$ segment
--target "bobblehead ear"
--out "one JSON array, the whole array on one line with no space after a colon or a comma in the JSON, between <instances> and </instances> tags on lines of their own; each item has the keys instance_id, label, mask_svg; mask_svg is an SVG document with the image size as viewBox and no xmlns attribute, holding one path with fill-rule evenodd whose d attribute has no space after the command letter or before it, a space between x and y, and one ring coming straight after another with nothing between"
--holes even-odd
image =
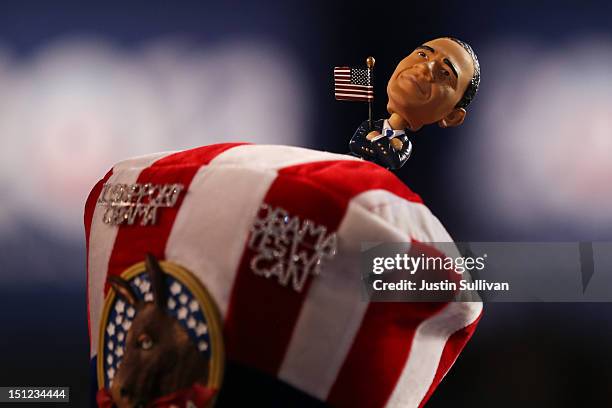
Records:
<instances>
[{"instance_id":1,"label":"bobblehead ear","mask_svg":"<svg viewBox=\"0 0 612 408\"><path fill-rule=\"evenodd\" d=\"M463 108L456 108L438 122L438 125L443 128L449 127L453 127L458 126L462 124L466 115L466 110Z\"/></svg>"}]
</instances>

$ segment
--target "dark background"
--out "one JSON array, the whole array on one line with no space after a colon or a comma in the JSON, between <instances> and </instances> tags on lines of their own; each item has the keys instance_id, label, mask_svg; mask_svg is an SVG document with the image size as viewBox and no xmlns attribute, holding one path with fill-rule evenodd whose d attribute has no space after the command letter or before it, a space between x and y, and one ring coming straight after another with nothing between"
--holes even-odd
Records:
<instances>
[{"instance_id":1,"label":"dark background","mask_svg":"<svg viewBox=\"0 0 612 408\"><path fill-rule=\"evenodd\" d=\"M26 61L51 43L67 38L103 38L126 55L136 51L153 39L172 36L204 49L238 38L253 38L279 47L300 67L302 84L309 92L305 107L306 123L302 145L344 154L351 134L367 113L366 105L334 102L331 69L337 65L363 65L367 55L376 56L376 111L378 118L385 114L384 86L396 63L420 43L439 36L452 35L470 43L479 54L482 71L481 93L469 108L465 128L445 130L429 125L414 137L415 155L397 175L422 197L457 241L611 240L610 217L597 224L545 209L545 202L524 195L521 205L534 208L538 222L521 222L482 203L497 190L489 188L480 166L488 157L472 156L462 161L464 146L474 143L480 128L473 124L493 101L492 89L505 79L493 66L516 72L525 71L538 55L556 50L562 55L565 46L577 37L594 35L607 41L612 35L610 20L612 5L606 2L522 2L500 5L489 2L403 2L399 5L377 1L368 3L300 1L296 2L207 3L185 2L107 2L98 4L75 2L3 2L0 6L0 43L11 50L13 60ZM609 304L493 304L485 305L484 316L476 334L427 406L542 407L611 406L612 360L610 319L612 308ZM0 271L7 276L0 298L0 385L70 385L74 406L86 406L89 382L84 237L58 234L32 216L10 213L11 227L0 235ZM528 48L525 56L505 54L502 45L517 37ZM2 145L10 146L19 135L1 134ZM572 158L564 158L564 167L572 168ZM580 207L569 198L565 208ZM533 152L546 159L548 150ZM575 136L577 150L580 146L580 133ZM550 179L550 189L555 189L556 180ZM602 86L612 83L608 75ZM578 83L584 73L576 73ZM271 111L269 120L279 113ZM248 140L247 133L237 138ZM612 136L608 121L607 135ZM10 102L10 93L3 98Z\"/></svg>"}]
</instances>

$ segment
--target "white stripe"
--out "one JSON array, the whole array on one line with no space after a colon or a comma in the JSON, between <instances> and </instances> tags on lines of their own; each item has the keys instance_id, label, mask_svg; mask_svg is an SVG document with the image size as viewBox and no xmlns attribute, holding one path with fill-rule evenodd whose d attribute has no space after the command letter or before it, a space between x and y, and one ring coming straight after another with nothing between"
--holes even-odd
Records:
<instances>
[{"instance_id":1,"label":"white stripe","mask_svg":"<svg viewBox=\"0 0 612 408\"><path fill-rule=\"evenodd\" d=\"M388 221L400 232L406 233L409 237L408 241L413 240L425 243L430 243L440 251L453 258L461 256L455 245L447 244L454 241L436 216L432 214L428 207L422 204L410 202L386 190L370 190L367 195L362 195L360 198L368 208L371 208L373 213ZM467 273L464 278L469 279Z\"/></svg>"},{"instance_id":2,"label":"white stripe","mask_svg":"<svg viewBox=\"0 0 612 408\"><path fill-rule=\"evenodd\" d=\"M276 176L276 171L263 172L240 167L208 165L199 169L194 178L179 210L166 246L166 259L178 263L192 272L206 287L218 306L221 316L225 317L228 307L233 284L251 224L265 195ZM231 149L221 154L227 154Z\"/></svg>"},{"instance_id":3,"label":"white stripe","mask_svg":"<svg viewBox=\"0 0 612 408\"><path fill-rule=\"evenodd\" d=\"M276 170L286 167L313 162L340 160L362 160L353 156L326 152L299 147L279 145L242 145L231 149L218 156L211 164L271 170Z\"/></svg>"},{"instance_id":4,"label":"white stripe","mask_svg":"<svg viewBox=\"0 0 612 408\"><path fill-rule=\"evenodd\" d=\"M128 169L143 169L148 167L156 161L162 158L170 155L176 153L176 151L165 151L156 153L132 157L122 161L118 162L113 168L113 172L117 172Z\"/></svg>"},{"instance_id":5,"label":"white stripe","mask_svg":"<svg viewBox=\"0 0 612 408\"><path fill-rule=\"evenodd\" d=\"M335 86L338 87L350 87L359 88L357 87L364 88L373 89L373 86L371 85L354 83L349 80L340 79L335 81Z\"/></svg>"},{"instance_id":6,"label":"white stripe","mask_svg":"<svg viewBox=\"0 0 612 408\"><path fill-rule=\"evenodd\" d=\"M432 214L428 207L422 204L408 201L401 197L389 191L381 189L377 189L366 192L355 198L360 203L364 206L370 209L372 213L386 220L398 230L408 234L410 238L423 242L452 242L452 239L446 230L436 216Z\"/></svg>"},{"instance_id":7,"label":"white stripe","mask_svg":"<svg viewBox=\"0 0 612 408\"><path fill-rule=\"evenodd\" d=\"M104 209L96 205L93 215L89 241L88 264L88 297L89 301L91 333L90 342L90 357L96 356L97 352L100 319L104 300L104 284L108 269L109 262L119 227L109 225L102 222ZM151 155L143 156L123 161L114 166L112 174L106 183L124 183L128 184L135 183L139 175L144 168L148 167L155 161L172 153L173 152L164 152Z\"/></svg>"},{"instance_id":8,"label":"white stripe","mask_svg":"<svg viewBox=\"0 0 612 408\"><path fill-rule=\"evenodd\" d=\"M347 81L336 81L335 86L335 88L359 89L369 89L369 90L373 89L373 86L371 85L354 84L354 83Z\"/></svg>"},{"instance_id":9,"label":"white stripe","mask_svg":"<svg viewBox=\"0 0 612 408\"><path fill-rule=\"evenodd\" d=\"M407 363L403 370L394 390L386 405L386 408L405 408L418 407L425 396L431 385L438 367L442 353L447 341L452 334L474 322L481 315L482 307L482 302L451 302L442 311L420 324L415 333Z\"/></svg>"},{"instance_id":10,"label":"white stripe","mask_svg":"<svg viewBox=\"0 0 612 408\"><path fill-rule=\"evenodd\" d=\"M409 242L411 238L433 241L450 240L449 236L439 222L424 205L408 201L385 190L371 190L360 194L352 199L337 232L340 246L337 257L331 262L325 265L321 275L313 280L303 305L279 374L281 379L322 400L326 399L344 362L359 328L368 305L361 292L361 280L359 260L362 243L371 242Z\"/></svg>"},{"instance_id":11,"label":"white stripe","mask_svg":"<svg viewBox=\"0 0 612 408\"><path fill-rule=\"evenodd\" d=\"M474 322L482 311L482 302L452 302L439 313L421 323L415 333L407 363L387 404L388 408L418 407L431 385L438 367L443 349L449 337L455 332ZM387 221L399 232L406 232L411 239L427 243L435 243L452 242L452 239L440 222L425 205L410 202L386 190L373 190L356 197L373 213ZM452 257L460 256L457 249L447 244L438 246L441 251ZM464 275L463 279L469 279L469 275Z\"/></svg>"},{"instance_id":12,"label":"white stripe","mask_svg":"<svg viewBox=\"0 0 612 408\"><path fill-rule=\"evenodd\" d=\"M351 91L356 92L358 91L363 93L367 92L369 93L373 93L370 86L353 85L353 86L340 85L336 85L335 89L337 92L344 91L342 92Z\"/></svg>"},{"instance_id":13,"label":"white stripe","mask_svg":"<svg viewBox=\"0 0 612 408\"><path fill-rule=\"evenodd\" d=\"M277 174L277 170L284 167L318 161L335 160L356 160L353 157L288 146L260 145L243 145L227 150L213 159L210 164L199 169L192 182L178 213L166 246L166 258L187 268L203 282L215 300L223 317L227 314L232 287L250 228L258 209Z\"/></svg>"}]
</instances>

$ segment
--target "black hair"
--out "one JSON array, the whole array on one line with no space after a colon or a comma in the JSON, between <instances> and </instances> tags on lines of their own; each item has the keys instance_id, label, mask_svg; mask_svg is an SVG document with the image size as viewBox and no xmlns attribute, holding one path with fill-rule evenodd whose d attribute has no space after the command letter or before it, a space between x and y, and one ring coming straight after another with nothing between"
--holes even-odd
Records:
<instances>
[{"instance_id":1,"label":"black hair","mask_svg":"<svg viewBox=\"0 0 612 408\"><path fill-rule=\"evenodd\" d=\"M475 53L471 46L467 43L456 38L452 37L445 37L460 45L468 52L472 59L474 67L474 73L462 97L458 103L457 102L456 108L466 108L471 102L474 98L477 92L479 86L480 80L480 67L479 62Z\"/></svg>"}]
</instances>

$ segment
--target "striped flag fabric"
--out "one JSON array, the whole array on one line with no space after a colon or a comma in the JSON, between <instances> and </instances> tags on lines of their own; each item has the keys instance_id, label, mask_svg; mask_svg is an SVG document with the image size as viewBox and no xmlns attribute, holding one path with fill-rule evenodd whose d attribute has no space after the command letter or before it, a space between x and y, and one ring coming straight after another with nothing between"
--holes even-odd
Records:
<instances>
[{"instance_id":1,"label":"striped flag fabric","mask_svg":"<svg viewBox=\"0 0 612 408\"><path fill-rule=\"evenodd\" d=\"M226 360L249 367L332 407L418 408L423 405L449 370L473 333L482 313L481 302L422 303L368 302L363 299L358 257L342 259L341 252L361 249L361 242L451 242L450 237L440 222L417 196L392 173L372 163L350 156L295 147L224 143L178 152L162 153L126 160L115 165L93 189L85 205L90 362L95 368L105 297L109 292L108 277L118 275L150 253L158 259L181 265L203 283L216 303L222 321ZM262 205L282 208L304 220L323 226L338 235L338 257L325 265L320 275L311 277L300 292L253 272L251 267L254 254L248 243L255 217ZM161 208L155 225L109 225L103 222L104 209L97 204L105 183L182 183L186 190L173 207Z\"/></svg>"},{"instance_id":2,"label":"striped flag fabric","mask_svg":"<svg viewBox=\"0 0 612 408\"><path fill-rule=\"evenodd\" d=\"M335 96L336 100L355 101L370 101L374 99L374 95L371 71L363 68L335 67L334 70Z\"/></svg>"}]
</instances>

